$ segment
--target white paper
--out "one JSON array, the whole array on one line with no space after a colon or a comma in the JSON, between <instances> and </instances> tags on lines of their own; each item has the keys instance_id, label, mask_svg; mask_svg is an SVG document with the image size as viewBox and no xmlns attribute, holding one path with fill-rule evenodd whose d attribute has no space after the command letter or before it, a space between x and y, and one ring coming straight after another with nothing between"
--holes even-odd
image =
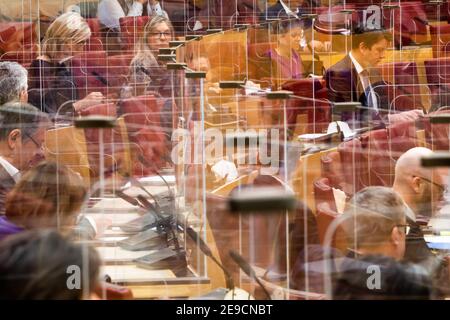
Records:
<instances>
[{"instance_id":1,"label":"white paper","mask_svg":"<svg viewBox=\"0 0 450 320\"><path fill-rule=\"evenodd\" d=\"M231 182L238 178L238 172L236 167L234 163L229 161L223 160L221 160L215 164L211 169L214 174L219 178L222 179L226 177L226 183Z\"/></svg>"},{"instance_id":2,"label":"white paper","mask_svg":"<svg viewBox=\"0 0 450 320\"><path fill-rule=\"evenodd\" d=\"M344 212L346 203L346 194L342 190L334 188L332 188L336 206L337 210L337 212L341 214Z\"/></svg>"},{"instance_id":3,"label":"white paper","mask_svg":"<svg viewBox=\"0 0 450 320\"><path fill-rule=\"evenodd\" d=\"M350 128L348 124L345 122L339 121L335 121L337 122L331 122L328 127L327 132L327 134L336 133L338 132L337 126L339 126L341 132L343 133L344 137L344 138L348 138L354 136L355 134Z\"/></svg>"}]
</instances>

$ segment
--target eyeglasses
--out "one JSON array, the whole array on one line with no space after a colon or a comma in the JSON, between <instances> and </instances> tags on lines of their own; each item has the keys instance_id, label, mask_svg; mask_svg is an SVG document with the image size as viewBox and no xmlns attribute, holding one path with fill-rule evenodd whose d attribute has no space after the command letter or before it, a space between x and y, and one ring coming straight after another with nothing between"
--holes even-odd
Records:
<instances>
[{"instance_id":1,"label":"eyeglasses","mask_svg":"<svg viewBox=\"0 0 450 320\"><path fill-rule=\"evenodd\" d=\"M394 226L397 226L395 227L402 228L403 230L405 235L409 234L411 228L409 224L399 224Z\"/></svg>"},{"instance_id":2,"label":"eyeglasses","mask_svg":"<svg viewBox=\"0 0 450 320\"><path fill-rule=\"evenodd\" d=\"M171 37L171 33L169 32L153 32L155 33L150 33L151 36L157 38L155 37L159 37L160 40L164 35L164 39L165 37L166 39Z\"/></svg>"},{"instance_id":3,"label":"eyeglasses","mask_svg":"<svg viewBox=\"0 0 450 320\"><path fill-rule=\"evenodd\" d=\"M415 176L425 181L438 187L439 187L439 188L442 192L442 194L446 194L448 191L448 186L445 186L432 181L426 178L419 176Z\"/></svg>"},{"instance_id":4,"label":"eyeglasses","mask_svg":"<svg viewBox=\"0 0 450 320\"><path fill-rule=\"evenodd\" d=\"M38 149L42 149L43 147L43 145L38 143L32 136L26 133L25 136L31 140L35 145Z\"/></svg>"}]
</instances>

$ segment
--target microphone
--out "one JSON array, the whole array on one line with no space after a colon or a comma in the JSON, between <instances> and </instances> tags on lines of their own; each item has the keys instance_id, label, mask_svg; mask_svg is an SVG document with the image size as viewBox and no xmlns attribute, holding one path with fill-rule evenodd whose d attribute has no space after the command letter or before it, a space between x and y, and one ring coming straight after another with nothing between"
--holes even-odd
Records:
<instances>
[{"instance_id":1,"label":"microphone","mask_svg":"<svg viewBox=\"0 0 450 320\"><path fill-rule=\"evenodd\" d=\"M160 207L158 202L154 196L144 187L140 181L135 178L131 176L128 177L128 178L131 184L132 185L141 189L142 190L154 200L155 202L156 209L155 210L157 209L158 211L159 212L161 208Z\"/></svg>"},{"instance_id":2,"label":"microphone","mask_svg":"<svg viewBox=\"0 0 450 320\"><path fill-rule=\"evenodd\" d=\"M197 232L190 227L186 227L186 232L189 236L197 245L204 254L210 258L211 258L214 263L221 268L225 276L227 289L232 290L235 288L234 282L232 277L228 270L214 257L210 248L198 234Z\"/></svg>"},{"instance_id":3,"label":"microphone","mask_svg":"<svg viewBox=\"0 0 450 320\"><path fill-rule=\"evenodd\" d=\"M258 277L253 269L245 259L239 254L235 251L230 249L229 254L232 259L244 272L261 287L265 295L267 296L268 300L272 300L270 295L269 293Z\"/></svg>"},{"instance_id":4,"label":"microphone","mask_svg":"<svg viewBox=\"0 0 450 320\"><path fill-rule=\"evenodd\" d=\"M134 206L138 206L142 208L144 208L142 204L139 201L132 197L126 194L120 190L115 190L115 195L127 202Z\"/></svg>"}]
</instances>

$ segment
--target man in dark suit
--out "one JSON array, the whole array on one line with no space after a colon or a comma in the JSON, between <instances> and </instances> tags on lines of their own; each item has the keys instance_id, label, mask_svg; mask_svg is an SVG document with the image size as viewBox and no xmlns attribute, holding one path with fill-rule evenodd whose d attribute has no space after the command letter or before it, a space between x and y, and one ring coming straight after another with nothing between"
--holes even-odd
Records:
<instances>
[{"instance_id":1,"label":"man in dark suit","mask_svg":"<svg viewBox=\"0 0 450 320\"><path fill-rule=\"evenodd\" d=\"M362 121L372 118L378 119L378 102L374 93L372 84L381 81L381 76L375 67L384 59L385 52L391 39L390 34L381 30L376 30L367 32L360 32L356 31L352 38L352 44L351 51L341 60L327 70L325 77L328 89L329 99L334 102L359 102L365 107L370 107L374 112L359 112L356 116L356 120ZM352 118L352 114L345 114L343 120L348 121Z\"/></svg>"},{"instance_id":2,"label":"man in dark suit","mask_svg":"<svg viewBox=\"0 0 450 320\"><path fill-rule=\"evenodd\" d=\"M4 203L6 195L20 178L20 171L27 169L36 158L43 158L42 151L42 145L44 140L45 126L48 122L48 117L36 108L28 104L16 102L18 103L8 103L0 106L0 215L4 214Z\"/></svg>"}]
</instances>

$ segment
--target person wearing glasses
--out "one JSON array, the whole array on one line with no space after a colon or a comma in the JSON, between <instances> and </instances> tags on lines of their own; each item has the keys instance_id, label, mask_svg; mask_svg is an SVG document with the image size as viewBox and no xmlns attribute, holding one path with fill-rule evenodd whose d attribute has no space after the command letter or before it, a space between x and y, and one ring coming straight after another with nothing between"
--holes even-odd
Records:
<instances>
[{"instance_id":1,"label":"person wearing glasses","mask_svg":"<svg viewBox=\"0 0 450 320\"><path fill-rule=\"evenodd\" d=\"M20 178L20 172L26 170L40 158L43 158L43 150L42 146L44 139L45 132L48 122L48 116L29 104L23 103L8 103L0 107L0 215L4 215L5 209L4 205L6 195Z\"/></svg>"},{"instance_id":2,"label":"person wearing glasses","mask_svg":"<svg viewBox=\"0 0 450 320\"><path fill-rule=\"evenodd\" d=\"M171 75L163 64L163 62L158 62L156 57L159 53L159 49L169 47L169 43L174 37L173 28L169 19L162 16L154 16L147 24L144 29L143 35L140 39L137 45L136 54L130 65L128 89L128 94L135 96L143 95L149 93L156 93L166 98L172 97L172 86Z\"/></svg>"},{"instance_id":3,"label":"person wearing glasses","mask_svg":"<svg viewBox=\"0 0 450 320\"><path fill-rule=\"evenodd\" d=\"M29 70L29 102L43 111L52 115L77 112L85 108L96 104L100 104L104 99L103 93L98 92L92 92L83 98L78 96L77 90L71 68L71 61L74 56L83 52L86 43L92 34L86 21L77 13L71 12L61 15L51 24L46 33L41 48L41 55L36 58L31 64Z\"/></svg>"},{"instance_id":4,"label":"person wearing glasses","mask_svg":"<svg viewBox=\"0 0 450 320\"><path fill-rule=\"evenodd\" d=\"M406 240L406 246L405 259L416 263L420 263L430 270L440 269L444 261L440 258L435 256L427 246L420 224L427 224L430 218L436 215L444 202L448 187L447 182L448 169L444 168L431 169L422 167L421 162L422 157L432 156L434 152L427 148L417 147L409 150L400 156L395 167L395 175L393 188L402 198L411 209L408 219L411 229Z\"/></svg>"},{"instance_id":5,"label":"person wearing glasses","mask_svg":"<svg viewBox=\"0 0 450 320\"><path fill-rule=\"evenodd\" d=\"M405 240L410 228L407 222L408 211L410 210L400 196L390 188L376 186L378 187L367 187L355 194L348 203L344 212L342 226L347 237L347 245L349 249L349 256L356 257L367 255L381 255L390 257L396 260L402 260L405 252Z\"/></svg>"},{"instance_id":6,"label":"person wearing glasses","mask_svg":"<svg viewBox=\"0 0 450 320\"><path fill-rule=\"evenodd\" d=\"M427 270L419 265L404 261L406 235L410 232L410 227L407 221L410 209L396 192L391 188L377 186L365 188L354 195L348 202L341 219L340 227L344 233L348 248L344 255L336 257L334 269L330 270L333 299L368 299L372 300L409 299L430 299L434 293L434 285Z\"/></svg>"}]
</instances>

